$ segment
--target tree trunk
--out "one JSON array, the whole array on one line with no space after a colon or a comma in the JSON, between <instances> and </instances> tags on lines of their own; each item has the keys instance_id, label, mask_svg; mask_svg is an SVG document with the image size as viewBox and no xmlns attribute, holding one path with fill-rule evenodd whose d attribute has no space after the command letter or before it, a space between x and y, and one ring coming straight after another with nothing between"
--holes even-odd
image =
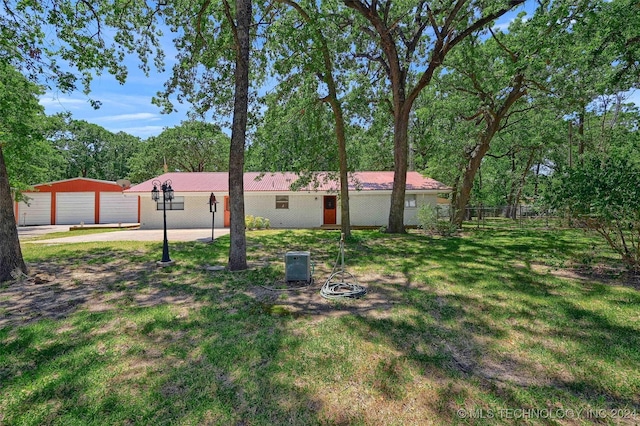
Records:
<instances>
[{"instance_id":1,"label":"tree trunk","mask_svg":"<svg viewBox=\"0 0 640 426\"><path fill-rule=\"evenodd\" d=\"M524 168L523 172L518 183L517 190L514 197L513 204L513 212L512 219L516 220L517 216L517 208L521 199L523 190L526 183L526 180L529 170L532 166L536 151L535 149L531 150L531 151L526 164Z\"/></svg>"},{"instance_id":2,"label":"tree trunk","mask_svg":"<svg viewBox=\"0 0 640 426\"><path fill-rule=\"evenodd\" d=\"M486 126L485 130L480 133L478 143L474 149L468 156L468 161L462 177L462 185L456 201L454 216L454 223L460 228L464 219L464 210L466 205L469 201L475 175L481 164L482 160L489 149L491 141L495 135L500 129L501 120L506 117L510 109L526 92L523 88L524 74L517 74L514 79L514 83L504 102L497 111L488 111L484 113L484 119Z\"/></svg>"},{"instance_id":3,"label":"tree trunk","mask_svg":"<svg viewBox=\"0 0 640 426\"><path fill-rule=\"evenodd\" d=\"M10 186L6 167L1 145L0 146L0 283L12 279L11 273L16 270L27 273L27 269L22 256L20 244L17 231Z\"/></svg>"},{"instance_id":4,"label":"tree trunk","mask_svg":"<svg viewBox=\"0 0 640 426\"><path fill-rule=\"evenodd\" d=\"M394 179L392 192L388 226L387 233L405 233L404 220L404 212L406 185L406 178L408 167L408 136L409 114L410 106L406 102L402 102L396 109L397 112L394 116Z\"/></svg>"},{"instance_id":5,"label":"tree trunk","mask_svg":"<svg viewBox=\"0 0 640 426\"><path fill-rule=\"evenodd\" d=\"M335 97L335 92L334 97L330 102L333 110L336 123L336 135L338 143L338 147L340 174L341 211L341 231L347 237L351 235L349 199L348 178L348 167L346 149L346 139L345 134L344 119L341 106Z\"/></svg>"},{"instance_id":6,"label":"tree trunk","mask_svg":"<svg viewBox=\"0 0 640 426\"><path fill-rule=\"evenodd\" d=\"M578 160L582 166L583 160L585 149L585 144L584 127L586 110L586 106L582 105L578 115L578 139L579 137L578 146Z\"/></svg>"},{"instance_id":7,"label":"tree trunk","mask_svg":"<svg viewBox=\"0 0 640 426\"><path fill-rule=\"evenodd\" d=\"M539 183L539 179L541 166L541 162L538 162L536 166L535 176L534 193L534 198L538 198Z\"/></svg>"},{"instance_id":8,"label":"tree trunk","mask_svg":"<svg viewBox=\"0 0 640 426\"><path fill-rule=\"evenodd\" d=\"M247 268L246 253L245 212L243 183L244 161L248 106L250 37L249 32L252 13L251 0L237 0L236 6L237 36L235 78L235 95L229 163L229 190L230 212L230 239L229 262L228 266L231 271L243 270Z\"/></svg>"},{"instance_id":9,"label":"tree trunk","mask_svg":"<svg viewBox=\"0 0 640 426\"><path fill-rule=\"evenodd\" d=\"M474 179L484 157L490 146L490 142L493 136L494 131L492 134L486 133L483 135L479 143L471 153L468 158L467 165L463 174L459 192L456 197L456 203L454 207L454 223L459 227L461 227L465 217L465 208L469 201Z\"/></svg>"},{"instance_id":10,"label":"tree trunk","mask_svg":"<svg viewBox=\"0 0 640 426\"><path fill-rule=\"evenodd\" d=\"M506 200L506 205L503 211L503 216L506 218L510 218L515 219L515 204L514 200L516 196L517 188L517 184L514 179L516 170L515 157L516 156L515 152L511 152L511 182L509 193Z\"/></svg>"},{"instance_id":11,"label":"tree trunk","mask_svg":"<svg viewBox=\"0 0 640 426\"><path fill-rule=\"evenodd\" d=\"M327 84L329 95L322 100L330 103L333 113L336 126L335 130L338 146L340 177L341 217L341 231L346 237L351 236L349 199L348 180L348 165L346 149L346 141L344 119L343 111L337 93L337 88L334 76L334 70L329 49L324 35L320 29L316 28L315 32L320 41L324 65L324 73L319 77L323 82ZM297 2L290 0L280 0L294 8L308 24L314 26L314 21L304 9Z\"/></svg>"}]
</instances>

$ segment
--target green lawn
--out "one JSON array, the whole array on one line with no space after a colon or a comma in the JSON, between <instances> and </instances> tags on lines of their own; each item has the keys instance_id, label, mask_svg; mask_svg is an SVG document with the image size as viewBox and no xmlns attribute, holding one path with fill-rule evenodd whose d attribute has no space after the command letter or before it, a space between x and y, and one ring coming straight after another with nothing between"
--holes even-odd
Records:
<instances>
[{"instance_id":1,"label":"green lawn","mask_svg":"<svg viewBox=\"0 0 640 426\"><path fill-rule=\"evenodd\" d=\"M25 240L34 241L41 240L45 240L57 238L77 236L94 234L101 233L112 232L122 230L121 228L89 228L85 229L77 229L66 231L57 232L53 232L41 235L33 236L26 236L22 238Z\"/></svg>"},{"instance_id":2,"label":"green lawn","mask_svg":"<svg viewBox=\"0 0 640 426\"><path fill-rule=\"evenodd\" d=\"M637 278L619 272L615 257L597 241L578 231L513 230L509 231L467 231L462 237L430 238L414 232L401 237L373 231L356 231L346 247L346 266L370 292L362 300L326 301L317 294L337 258L338 231L269 231L248 232L248 256L253 269L243 272L207 272L204 266L224 263L228 252L228 235L213 243L171 243L172 268L156 268L162 249L159 243L100 243L47 246L23 244L24 255L33 271L56 277L50 284L16 283L0 288L0 372L0 424L106 424L335 425L562 424L638 424L640 417L640 294ZM298 291L268 292L264 287L278 287L284 277L283 254L289 250L310 250L315 264L315 286ZM21 284L26 308L17 311L10 296Z\"/></svg>"}]
</instances>

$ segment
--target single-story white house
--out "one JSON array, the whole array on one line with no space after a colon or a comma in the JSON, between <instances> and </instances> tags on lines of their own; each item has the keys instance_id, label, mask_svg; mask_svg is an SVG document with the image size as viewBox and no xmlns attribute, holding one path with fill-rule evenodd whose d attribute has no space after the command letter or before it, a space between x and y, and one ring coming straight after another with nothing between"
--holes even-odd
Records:
<instances>
[{"instance_id":1,"label":"single-story white house","mask_svg":"<svg viewBox=\"0 0 640 426\"><path fill-rule=\"evenodd\" d=\"M325 179L330 175L325 172L317 172L318 180L299 189L290 188L300 177L294 173L269 173L246 172L244 178L245 214L269 219L272 228L311 228L326 225L340 225L339 179ZM152 200L151 192L157 182L170 181L174 194L174 199L166 204L168 228L210 228L214 219L216 227L228 227L230 220L228 182L228 172L173 172L164 174L124 190L125 196L140 197L140 224L142 229L157 229L163 227L163 200L161 192L158 202ZM351 226L382 226L388 223L394 173L389 171L350 172L349 185ZM404 224L415 225L417 208L424 204L437 205L437 195L450 192L451 188L437 181L423 176L417 172L407 172ZM211 214L209 204L211 194L215 195L217 202L217 212Z\"/></svg>"}]
</instances>

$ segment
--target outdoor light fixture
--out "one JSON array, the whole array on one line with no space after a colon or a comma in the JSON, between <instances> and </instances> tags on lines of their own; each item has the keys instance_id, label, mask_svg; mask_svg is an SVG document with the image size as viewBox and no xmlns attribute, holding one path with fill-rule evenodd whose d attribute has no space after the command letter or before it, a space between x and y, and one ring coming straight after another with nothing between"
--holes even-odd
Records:
<instances>
[{"instance_id":1,"label":"outdoor light fixture","mask_svg":"<svg viewBox=\"0 0 640 426\"><path fill-rule=\"evenodd\" d=\"M162 191L163 207L164 231L163 249L162 260L158 262L158 265L163 266L173 263L169 256L167 233L166 208L166 202L174 199L174 192L171 186L171 179L161 183L159 180L152 180L153 188L151 192L152 199L157 203L160 198L160 191Z\"/></svg>"},{"instance_id":2,"label":"outdoor light fixture","mask_svg":"<svg viewBox=\"0 0 640 426\"><path fill-rule=\"evenodd\" d=\"M214 236L215 218L215 214L217 210L217 204L219 203L216 199L216 197L213 192L210 194L209 203L210 211L212 214L212 236L211 241L213 242L215 241Z\"/></svg>"}]
</instances>

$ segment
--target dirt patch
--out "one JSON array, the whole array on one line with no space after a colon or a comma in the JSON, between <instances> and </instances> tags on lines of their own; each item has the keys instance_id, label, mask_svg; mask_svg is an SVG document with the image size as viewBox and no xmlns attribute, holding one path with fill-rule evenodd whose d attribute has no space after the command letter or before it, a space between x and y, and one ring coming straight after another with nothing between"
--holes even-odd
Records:
<instances>
[{"instance_id":1,"label":"dirt patch","mask_svg":"<svg viewBox=\"0 0 640 426\"><path fill-rule=\"evenodd\" d=\"M98 262L90 255L80 259L46 261L29 265L30 276L2 284L0 296L0 328L25 324L41 319L57 319L66 317L76 311L83 310L90 312L107 312L127 306L149 307L164 304L169 304L189 309L202 306L191 293L177 290L169 290L156 275L160 273L155 263L147 262L134 263L126 259L116 258L108 262ZM252 297L264 308L265 312L273 315L316 316L337 316L356 313L377 318L387 317L394 306L402 301L402 288L410 284L404 275L389 275L370 274L356 277L357 283L367 288L367 295L358 299L327 300L320 296L320 290L325 280L316 280L310 285L279 283L269 286L254 286L245 292ZM258 269L269 265L252 265L252 269Z\"/></svg>"},{"instance_id":2,"label":"dirt patch","mask_svg":"<svg viewBox=\"0 0 640 426\"><path fill-rule=\"evenodd\" d=\"M587 267L578 265L570 267L554 267L541 263L533 263L526 265L523 263L516 263L515 267L521 269L526 269L530 268L533 272L540 274L549 274L556 277L569 279L591 283L629 287L640 291L640 273L630 271L617 267L613 267L601 264Z\"/></svg>"},{"instance_id":3,"label":"dirt patch","mask_svg":"<svg viewBox=\"0 0 640 426\"><path fill-rule=\"evenodd\" d=\"M357 314L380 318L388 317L392 308L402 300L402 294L398 289L398 285L406 285L406 278L402 276L397 276L374 274L370 274L363 276L357 277L355 283L366 288L367 294L360 298L346 298L334 300L325 299L319 293L325 281L316 280L310 284L279 282L271 286L254 286L246 292L264 306L264 310L275 315L285 315L290 314L296 316L308 315L313 316L340 316L348 314Z\"/></svg>"},{"instance_id":4,"label":"dirt patch","mask_svg":"<svg viewBox=\"0 0 640 426\"><path fill-rule=\"evenodd\" d=\"M146 281L149 275L158 270L154 264L135 264L119 258L105 264L90 264L88 259L76 259L73 264L58 261L54 262L43 262L30 266L30 275L3 284L0 293L0 327L20 325L41 319L56 319L65 317L78 310L86 310L90 312L101 312L116 309L124 303L131 303L144 307L169 303L173 305L198 305L191 295L176 294L147 282L142 289L140 283Z\"/></svg>"}]
</instances>

